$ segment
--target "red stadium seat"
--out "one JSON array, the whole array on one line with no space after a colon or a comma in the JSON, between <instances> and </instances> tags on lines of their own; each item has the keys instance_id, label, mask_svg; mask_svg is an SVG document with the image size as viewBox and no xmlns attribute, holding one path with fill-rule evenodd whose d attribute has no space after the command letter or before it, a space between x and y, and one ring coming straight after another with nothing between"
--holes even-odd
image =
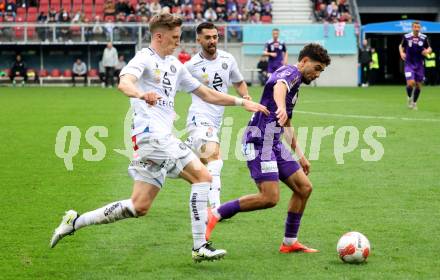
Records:
<instances>
[{"instance_id":1,"label":"red stadium seat","mask_svg":"<svg viewBox=\"0 0 440 280\"><path fill-rule=\"evenodd\" d=\"M46 69L43 69L39 70L39 76L42 77L47 77L48 75L48 71Z\"/></svg>"},{"instance_id":2,"label":"red stadium seat","mask_svg":"<svg viewBox=\"0 0 440 280\"><path fill-rule=\"evenodd\" d=\"M137 6L139 1L137 0L131 0L129 1L130 3L133 7L134 8L136 9L136 5Z\"/></svg>"},{"instance_id":3,"label":"red stadium seat","mask_svg":"<svg viewBox=\"0 0 440 280\"><path fill-rule=\"evenodd\" d=\"M92 78L97 77L98 77L98 73L97 69L90 69L88 72L88 76Z\"/></svg>"},{"instance_id":4,"label":"red stadium seat","mask_svg":"<svg viewBox=\"0 0 440 280\"><path fill-rule=\"evenodd\" d=\"M28 7L27 21L30 22L36 22L37 20L38 15L37 8L35 7L30 7L29 9Z\"/></svg>"},{"instance_id":5,"label":"red stadium seat","mask_svg":"<svg viewBox=\"0 0 440 280\"><path fill-rule=\"evenodd\" d=\"M268 15L265 15L261 17L261 22L264 23L272 23L272 17Z\"/></svg>"},{"instance_id":6,"label":"red stadium seat","mask_svg":"<svg viewBox=\"0 0 440 280\"><path fill-rule=\"evenodd\" d=\"M72 71L69 69L65 69L63 73L63 77L72 77Z\"/></svg>"},{"instance_id":7,"label":"red stadium seat","mask_svg":"<svg viewBox=\"0 0 440 280\"><path fill-rule=\"evenodd\" d=\"M50 76L53 77L60 77L61 75L60 70L56 68L54 69L52 69L50 73Z\"/></svg>"},{"instance_id":8,"label":"red stadium seat","mask_svg":"<svg viewBox=\"0 0 440 280\"><path fill-rule=\"evenodd\" d=\"M16 12L17 16L25 18L26 14L26 8L25 8L20 7L16 9Z\"/></svg>"},{"instance_id":9,"label":"red stadium seat","mask_svg":"<svg viewBox=\"0 0 440 280\"><path fill-rule=\"evenodd\" d=\"M194 0L193 3L193 5L197 5L198 4L203 5L204 3L203 2L205 1L201 0Z\"/></svg>"},{"instance_id":10,"label":"red stadium seat","mask_svg":"<svg viewBox=\"0 0 440 280\"><path fill-rule=\"evenodd\" d=\"M40 0L39 2L39 6L46 4L49 5L49 0Z\"/></svg>"},{"instance_id":11,"label":"red stadium seat","mask_svg":"<svg viewBox=\"0 0 440 280\"><path fill-rule=\"evenodd\" d=\"M72 9L73 12L75 13L79 11L80 13L82 10L82 5L81 3L77 4L79 3L74 3Z\"/></svg>"},{"instance_id":12,"label":"red stadium seat","mask_svg":"<svg viewBox=\"0 0 440 280\"><path fill-rule=\"evenodd\" d=\"M106 22L111 21L111 22L115 22L115 16L112 16L108 15L104 17L104 21Z\"/></svg>"},{"instance_id":13,"label":"red stadium seat","mask_svg":"<svg viewBox=\"0 0 440 280\"><path fill-rule=\"evenodd\" d=\"M93 6L93 0L84 0L84 6L91 5L89 6Z\"/></svg>"},{"instance_id":14,"label":"red stadium seat","mask_svg":"<svg viewBox=\"0 0 440 280\"><path fill-rule=\"evenodd\" d=\"M47 3L48 4L44 3L46 4L40 4L38 9L40 13L41 12L45 12L43 13L47 14L49 10L49 4Z\"/></svg>"},{"instance_id":15,"label":"red stadium seat","mask_svg":"<svg viewBox=\"0 0 440 280\"><path fill-rule=\"evenodd\" d=\"M62 0L62 6L64 10L70 13L71 9L72 5L71 7L71 0Z\"/></svg>"},{"instance_id":16,"label":"red stadium seat","mask_svg":"<svg viewBox=\"0 0 440 280\"><path fill-rule=\"evenodd\" d=\"M106 1L103 0L95 0L95 5L100 5L104 6L104 2Z\"/></svg>"},{"instance_id":17,"label":"red stadium seat","mask_svg":"<svg viewBox=\"0 0 440 280\"><path fill-rule=\"evenodd\" d=\"M27 33L28 39L33 38L35 35L36 34L35 31L36 30L35 27L27 27Z\"/></svg>"},{"instance_id":18,"label":"red stadium seat","mask_svg":"<svg viewBox=\"0 0 440 280\"><path fill-rule=\"evenodd\" d=\"M60 3L60 1L58 0L50 0L50 6L51 10L52 8L56 10L57 11L59 11L61 6Z\"/></svg>"},{"instance_id":19,"label":"red stadium seat","mask_svg":"<svg viewBox=\"0 0 440 280\"><path fill-rule=\"evenodd\" d=\"M75 4L78 5L82 5L83 1L81 0L73 0L72 4L73 2L74 6Z\"/></svg>"}]
</instances>

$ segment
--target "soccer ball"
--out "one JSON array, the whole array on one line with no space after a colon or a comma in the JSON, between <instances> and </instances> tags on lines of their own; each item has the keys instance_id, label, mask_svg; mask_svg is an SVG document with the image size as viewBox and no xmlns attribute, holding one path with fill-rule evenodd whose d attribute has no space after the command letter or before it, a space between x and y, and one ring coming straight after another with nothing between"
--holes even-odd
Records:
<instances>
[{"instance_id":1,"label":"soccer ball","mask_svg":"<svg viewBox=\"0 0 440 280\"><path fill-rule=\"evenodd\" d=\"M342 261L349 263L360 263L364 262L367 258L370 252L370 244L368 239L362 234L358 232L348 232L342 236L339 240L337 244L337 250L338 254Z\"/></svg>"}]
</instances>

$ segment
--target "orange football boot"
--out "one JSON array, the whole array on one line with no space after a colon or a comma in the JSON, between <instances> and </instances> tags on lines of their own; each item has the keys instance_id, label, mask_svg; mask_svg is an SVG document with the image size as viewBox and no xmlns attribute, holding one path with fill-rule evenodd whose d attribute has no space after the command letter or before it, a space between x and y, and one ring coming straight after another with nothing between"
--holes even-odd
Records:
<instances>
[{"instance_id":1,"label":"orange football boot","mask_svg":"<svg viewBox=\"0 0 440 280\"><path fill-rule=\"evenodd\" d=\"M209 240L212 232L219 220L212 212L212 210L211 208L207 208L208 214L208 218L206 230L205 237L207 241Z\"/></svg>"},{"instance_id":2,"label":"orange football boot","mask_svg":"<svg viewBox=\"0 0 440 280\"><path fill-rule=\"evenodd\" d=\"M297 241L294 244L290 245L284 245L286 244L282 243L279 249L280 252L283 253L302 252L307 253L315 253L319 252L317 249L309 248L306 246Z\"/></svg>"}]
</instances>

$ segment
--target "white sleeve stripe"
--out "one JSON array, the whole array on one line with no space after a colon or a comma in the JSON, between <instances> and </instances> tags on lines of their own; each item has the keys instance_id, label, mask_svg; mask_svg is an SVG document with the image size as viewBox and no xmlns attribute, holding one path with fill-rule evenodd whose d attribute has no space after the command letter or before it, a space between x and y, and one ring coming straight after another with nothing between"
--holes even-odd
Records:
<instances>
[{"instance_id":1,"label":"white sleeve stripe","mask_svg":"<svg viewBox=\"0 0 440 280\"><path fill-rule=\"evenodd\" d=\"M290 87L288 82L284 79L278 79L277 82L281 81L282 82L287 86L288 90L289 91L290 91Z\"/></svg>"}]
</instances>

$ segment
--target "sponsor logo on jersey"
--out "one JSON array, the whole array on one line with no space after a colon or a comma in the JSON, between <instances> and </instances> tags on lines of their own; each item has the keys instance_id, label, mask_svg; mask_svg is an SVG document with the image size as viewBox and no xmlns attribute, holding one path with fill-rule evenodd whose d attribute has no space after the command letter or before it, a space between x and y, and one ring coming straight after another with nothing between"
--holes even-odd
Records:
<instances>
[{"instance_id":1,"label":"sponsor logo on jersey","mask_svg":"<svg viewBox=\"0 0 440 280\"><path fill-rule=\"evenodd\" d=\"M170 69L172 73L176 73L176 71L177 71L175 66L173 64L172 66L171 64Z\"/></svg>"},{"instance_id":2,"label":"sponsor logo on jersey","mask_svg":"<svg viewBox=\"0 0 440 280\"><path fill-rule=\"evenodd\" d=\"M187 148L187 147L184 143L180 143L179 146L180 149L182 150L186 150Z\"/></svg>"},{"instance_id":3,"label":"sponsor logo on jersey","mask_svg":"<svg viewBox=\"0 0 440 280\"><path fill-rule=\"evenodd\" d=\"M220 91L221 88L223 84L223 81L220 75L216 72L214 77L213 84L213 88L218 91Z\"/></svg>"},{"instance_id":4,"label":"sponsor logo on jersey","mask_svg":"<svg viewBox=\"0 0 440 280\"><path fill-rule=\"evenodd\" d=\"M222 68L225 70L229 69L228 68L228 66L226 62L223 62L222 64Z\"/></svg>"},{"instance_id":5,"label":"sponsor logo on jersey","mask_svg":"<svg viewBox=\"0 0 440 280\"><path fill-rule=\"evenodd\" d=\"M156 104L159 106L164 107L170 108L174 108L174 102L169 100L159 99Z\"/></svg>"}]
</instances>

